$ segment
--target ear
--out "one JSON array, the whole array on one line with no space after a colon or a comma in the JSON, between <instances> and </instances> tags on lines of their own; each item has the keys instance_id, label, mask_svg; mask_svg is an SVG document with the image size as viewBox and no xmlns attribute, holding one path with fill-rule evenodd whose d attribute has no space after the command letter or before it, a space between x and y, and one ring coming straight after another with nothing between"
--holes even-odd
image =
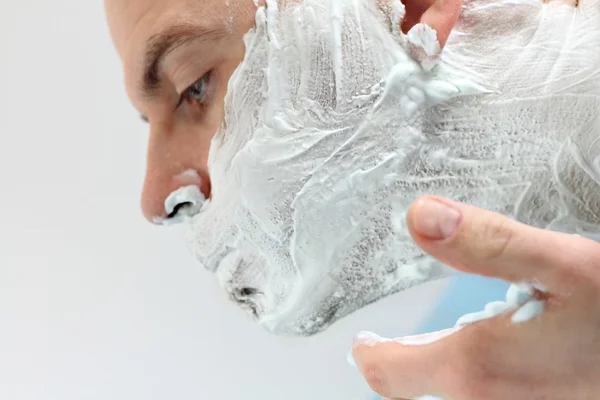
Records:
<instances>
[{"instance_id":1,"label":"ear","mask_svg":"<svg viewBox=\"0 0 600 400\"><path fill-rule=\"evenodd\" d=\"M462 8L463 0L404 0L405 11L405 15L401 25L402 31L406 34L419 23L428 26L436 31L438 41L440 45L440 51L444 47L452 30L457 23Z\"/></svg>"}]
</instances>

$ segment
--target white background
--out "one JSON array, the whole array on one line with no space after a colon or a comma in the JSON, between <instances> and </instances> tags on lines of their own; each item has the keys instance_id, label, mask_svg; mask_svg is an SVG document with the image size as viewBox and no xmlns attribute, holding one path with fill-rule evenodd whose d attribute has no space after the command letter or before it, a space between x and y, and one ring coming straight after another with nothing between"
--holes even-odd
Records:
<instances>
[{"instance_id":1,"label":"white background","mask_svg":"<svg viewBox=\"0 0 600 400\"><path fill-rule=\"evenodd\" d=\"M356 371L345 363L352 336L363 328L390 336L410 334L443 284L429 285L389 298L338 323L326 333L307 339L276 338L265 332L227 301L211 276L195 263L182 240L183 232L152 227L143 220L137 206L144 168L146 129L128 103L122 87L120 65L112 49L100 0L0 0L0 241L0 399L117 400L217 399L222 400L365 400L366 389Z\"/></svg>"}]
</instances>

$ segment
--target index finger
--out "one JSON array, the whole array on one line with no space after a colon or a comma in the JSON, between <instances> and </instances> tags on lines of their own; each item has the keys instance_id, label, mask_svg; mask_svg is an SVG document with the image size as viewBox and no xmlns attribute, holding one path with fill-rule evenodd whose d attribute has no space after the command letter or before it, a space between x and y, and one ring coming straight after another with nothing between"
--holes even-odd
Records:
<instances>
[{"instance_id":1,"label":"index finger","mask_svg":"<svg viewBox=\"0 0 600 400\"><path fill-rule=\"evenodd\" d=\"M409 210L408 225L415 242L424 250L441 261L457 269L470 273L500 278L506 281L516 283L525 282L538 283L555 293L568 291L574 282L589 278L598 279L598 266L600 258L600 245L590 240L566 234L535 228L515 221L503 215L441 198L433 197L425 197L418 200ZM454 220L454 226L448 224L448 216Z\"/></svg>"}]
</instances>

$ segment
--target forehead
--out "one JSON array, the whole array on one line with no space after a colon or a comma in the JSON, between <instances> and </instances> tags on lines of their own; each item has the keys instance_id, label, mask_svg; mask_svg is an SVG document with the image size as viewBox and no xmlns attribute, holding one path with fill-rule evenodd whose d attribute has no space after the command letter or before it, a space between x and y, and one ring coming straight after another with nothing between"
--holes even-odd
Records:
<instances>
[{"instance_id":1,"label":"forehead","mask_svg":"<svg viewBox=\"0 0 600 400\"><path fill-rule=\"evenodd\" d=\"M148 44L152 38L174 26L193 26L209 31L228 30L232 32L241 28L240 21L241 17L250 15L253 0L105 0L106 12L112 38L125 67L127 87L131 89L140 77Z\"/></svg>"},{"instance_id":2,"label":"forehead","mask_svg":"<svg viewBox=\"0 0 600 400\"><path fill-rule=\"evenodd\" d=\"M160 29L176 23L193 23L211 25L217 25L225 23L235 11L241 3L253 0L233 0L229 1L219 0L105 0L106 12L112 36L120 54L125 53L128 47L135 43L135 39L147 38Z\"/></svg>"}]
</instances>

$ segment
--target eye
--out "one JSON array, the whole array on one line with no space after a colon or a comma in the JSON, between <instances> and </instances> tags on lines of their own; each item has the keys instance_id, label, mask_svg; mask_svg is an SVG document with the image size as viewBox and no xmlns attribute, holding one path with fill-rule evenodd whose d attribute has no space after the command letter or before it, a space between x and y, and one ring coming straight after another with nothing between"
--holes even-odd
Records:
<instances>
[{"instance_id":1,"label":"eye","mask_svg":"<svg viewBox=\"0 0 600 400\"><path fill-rule=\"evenodd\" d=\"M209 87L210 83L211 73L209 72L184 91L181 97L179 104L185 101L192 103L196 103L201 105L206 104L209 100Z\"/></svg>"}]
</instances>

